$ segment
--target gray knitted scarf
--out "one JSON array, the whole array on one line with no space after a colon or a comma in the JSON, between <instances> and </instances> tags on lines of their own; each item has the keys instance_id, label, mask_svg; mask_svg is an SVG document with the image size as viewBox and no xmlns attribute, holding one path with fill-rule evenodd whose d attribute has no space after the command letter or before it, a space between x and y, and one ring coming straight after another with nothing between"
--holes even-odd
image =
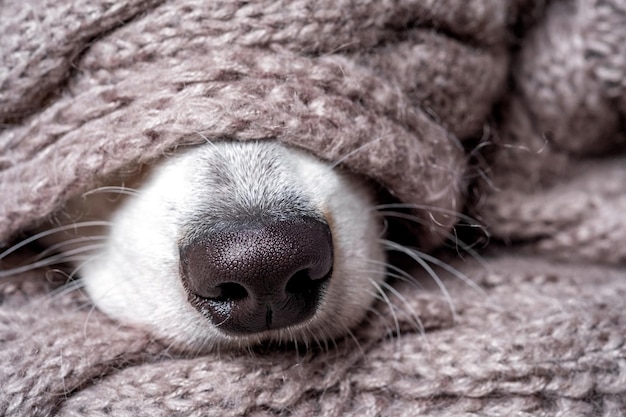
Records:
<instances>
[{"instance_id":1,"label":"gray knitted scarf","mask_svg":"<svg viewBox=\"0 0 626 417\"><path fill-rule=\"evenodd\" d=\"M107 174L175 152L176 148L216 140L278 140L304 149L380 183L396 200L417 206L416 244L426 250L450 243L457 212L465 209L488 229L492 243L480 256L457 240L452 254L440 252L443 292L424 269L413 272L420 286L397 282L350 338L307 349L291 346L261 346L251 351L198 354L176 350L137 328L126 327L100 314L79 292L57 287L54 270L29 271L0 280L0 416L311 416L467 416L471 415L616 416L626 415L626 215L626 168L622 155L626 128L626 3L622 0L419 0L377 1L297 0L222 1L180 0L0 0L0 247L10 247L70 198L87 191ZM3 271L29 261L30 253L20 251L0 260Z\"/></svg>"}]
</instances>

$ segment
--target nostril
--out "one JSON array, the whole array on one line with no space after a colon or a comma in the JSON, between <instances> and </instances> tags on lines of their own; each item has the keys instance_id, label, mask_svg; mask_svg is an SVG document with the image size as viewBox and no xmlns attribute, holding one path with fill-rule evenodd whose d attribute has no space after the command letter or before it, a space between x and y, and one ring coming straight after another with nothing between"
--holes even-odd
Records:
<instances>
[{"instance_id":1,"label":"nostril","mask_svg":"<svg viewBox=\"0 0 626 417\"><path fill-rule=\"evenodd\" d=\"M215 296L205 298L210 298L216 301L223 302L237 301L245 299L249 295L248 292L244 286L237 283L231 282L228 282L219 284L215 288Z\"/></svg>"},{"instance_id":2,"label":"nostril","mask_svg":"<svg viewBox=\"0 0 626 417\"><path fill-rule=\"evenodd\" d=\"M296 295L304 295L318 290L328 276L316 279L311 278L309 269L305 269L297 272L291 277L287 283L285 290L288 294Z\"/></svg>"}]
</instances>

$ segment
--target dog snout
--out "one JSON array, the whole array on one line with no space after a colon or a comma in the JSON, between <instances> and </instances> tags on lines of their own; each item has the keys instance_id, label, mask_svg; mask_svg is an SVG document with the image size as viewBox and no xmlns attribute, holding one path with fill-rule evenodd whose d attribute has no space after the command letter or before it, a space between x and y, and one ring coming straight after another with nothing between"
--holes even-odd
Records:
<instances>
[{"instance_id":1,"label":"dog snout","mask_svg":"<svg viewBox=\"0 0 626 417\"><path fill-rule=\"evenodd\" d=\"M332 273L333 261L333 246L330 228L326 223L315 218L302 216L294 219L276 220L261 224L245 224L231 223L217 231L207 232L180 247L180 266L182 279L192 305L222 331L228 334L250 334L292 326L305 321L313 316L320 304L326 287Z\"/></svg>"}]
</instances>

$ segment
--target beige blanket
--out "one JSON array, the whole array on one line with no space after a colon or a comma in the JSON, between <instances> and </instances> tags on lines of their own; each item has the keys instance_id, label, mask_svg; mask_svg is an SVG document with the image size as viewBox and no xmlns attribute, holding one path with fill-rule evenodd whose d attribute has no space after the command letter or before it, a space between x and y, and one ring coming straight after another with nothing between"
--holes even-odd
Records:
<instances>
[{"instance_id":1,"label":"beige blanket","mask_svg":"<svg viewBox=\"0 0 626 417\"><path fill-rule=\"evenodd\" d=\"M626 271L626 168L623 158L626 106L626 4L621 0L517 0L283 1L223 2L213 1L5 0L0 5L0 246L10 247L70 197L90 189L102 176L129 165L147 163L182 146L213 140L278 140L303 148L381 183L397 201L418 206L414 244L443 259L438 270L446 290L434 284L428 272L415 267L415 285L396 283L387 292L391 303L380 302L352 336L317 348L262 346L251 352L218 352L200 356L166 347L138 329L124 327L98 313L79 292L58 291L53 272L38 269L0 280L0 415L222 416L231 415L619 416L626 414ZM473 237L466 225L452 228L462 209L488 230ZM30 258L22 251L0 261L3 271Z\"/></svg>"}]
</instances>

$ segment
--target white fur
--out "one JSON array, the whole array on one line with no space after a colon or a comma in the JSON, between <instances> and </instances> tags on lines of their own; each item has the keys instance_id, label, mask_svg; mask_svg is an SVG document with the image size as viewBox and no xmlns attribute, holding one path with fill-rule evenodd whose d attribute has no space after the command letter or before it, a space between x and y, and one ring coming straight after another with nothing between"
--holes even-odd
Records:
<instances>
[{"instance_id":1,"label":"white fur","mask_svg":"<svg viewBox=\"0 0 626 417\"><path fill-rule=\"evenodd\" d=\"M235 143L231 142L216 142L188 149L157 163L148 179L139 184L137 196L128 197L111 215L112 226L103 249L94 254L94 258L85 264L81 274L89 294L98 308L119 320L149 326L155 334L194 349L202 349L233 345L244 346L263 340L294 340L307 342L341 336L361 320L371 303L375 293L373 282L380 283L384 277L384 253L379 243L381 224L375 212L370 191L359 178L336 169L305 152L270 142ZM331 228L334 248L333 274L321 306L312 318L291 328L270 331L252 336L228 336L213 325L189 303L179 275L178 243L185 233L186 219L197 214L199 210L219 204L220 193L207 187L212 182L210 164L217 159L226 161L233 184L230 190L233 198L252 204L263 204L263 199L280 199L283 190L294 190L313 202L316 209L325 216ZM263 160L268 154L273 158L276 170L268 174L264 171Z\"/></svg>"}]
</instances>

